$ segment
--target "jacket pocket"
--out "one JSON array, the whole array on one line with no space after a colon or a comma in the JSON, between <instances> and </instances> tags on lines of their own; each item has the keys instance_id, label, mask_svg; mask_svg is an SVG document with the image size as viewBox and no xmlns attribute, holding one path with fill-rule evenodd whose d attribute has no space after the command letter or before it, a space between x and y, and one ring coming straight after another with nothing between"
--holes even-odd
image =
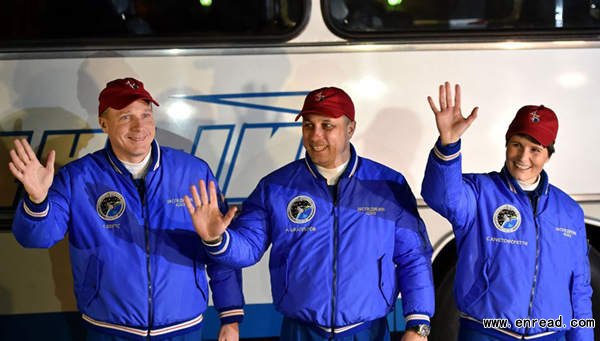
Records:
<instances>
[{"instance_id":1,"label":"jacket pocket","mask_svg":"<svg viewBox=\"0 0 600 341\"><path fill-rule=\"evenodd\" d=\"M206 270L205 272L206 267L204 263L200 262L197 260L194 261L195 282L196 286L200 292L205 302L208 302L206 293L208 289L207 281L206 276Z\"/></svg>"},{"instance_id":2,"label":"jacket pocket","mask_svg":"<svg viewBox=\"0 0 600 341\"><path fill-rule=\"evenodd\" d=\"M387 261L386 256L384 255L379 258L377 262L379 277L379 281L378 285L381 294L388 307L392 306L395 302L395 298L394 296L396 284L395 281L395 267L392 262Z\"/></svg>"},{"instance_id":3,"label":"jacket pocket","mask_svg":"<svg viewBox=\"0 0 600 341\"><path fill-rule=\"evenodd\" d=\"M472 307L485 296L488 291L489 287L488 270L488 262L489 261L485 260L482 266L481 273L480 271L481 276L476 275L476 279L474 283L466 294L463 302L467 302L466 308L469 309Z\"/></svg>"},{"instance_id":4,"label":"jacket pocket","mask_svg":"<svg viewBox=\"0 0 600 341\"><path fill-rule=\"evenodd\" d=\"M100 290L100 286L101 270L102 269L101 262L95 255L90 256L86 267L85 274L83 282L79 291L79 299L84 307L88 307L97 296Z\"/></svg>"},{"instance_id":5,"label":"jacket pocket","mask_svg":"<svg viewBox=\"0 0 600 341\"><path fill-rule=\"evenodd\" d=\"M283 259L279 267L274 267L271 271L271 282L273 302L275 306L279 306L283 299L286 295L288 291L288 268L287 259Z\"/></svg>"}]
</instances>

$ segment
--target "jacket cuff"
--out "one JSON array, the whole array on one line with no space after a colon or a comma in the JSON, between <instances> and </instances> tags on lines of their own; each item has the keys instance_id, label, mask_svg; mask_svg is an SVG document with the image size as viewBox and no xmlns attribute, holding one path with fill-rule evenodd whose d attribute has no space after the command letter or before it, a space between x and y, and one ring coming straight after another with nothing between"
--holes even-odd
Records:
<instances>
[{"instance_id":1,"label":"jacket cuff","mask_svg":"<svg viewBox=\"0 0 600 341\"><path fill-rule=\"evenodd\" d=\"M237 308L239 309L232 309L221 311L219 313L219 317L221 324L222 325L223 325L236 322L241 323L243 320L244 316L244 312L242 308Z\"/></svg>"},{"instance_id":2,"label":"jacket cuff","mask_svg":"<svg viewBox=\"0 0 600 341\"><path fill-rule=\"evenodd\" d=\"M222 254L227 251L227 249L229 245L230 240L230 236L227 230L226 229L222 236L222 240L218 243L214 244L209 244L203 241L202 242L206 250L209 254L213 256L217 256Z\"/></svg>"},{"instance_id":3,"label":"jacket cuff","mask_svg":"<svg viewBox=\"0 0 600 341\"><path fill-rule=\"evenodd\" d=\"M460 139L456 142L443 146L439 137L434 147L433 152L437 158L443 161L450 161L455 159L459 157L460 153L461 145L461 141Z\"/></svg>"},{"instance_id":4,"label":"jacket cuff","mask_svg":"<svg viewBox=\"0 0 600 341\"><path fill-rule=\"evenodd\" d=\"M25 195L23 202L23 209L25 213L29 216L33 218L43 218L48 215L49 207L49 202L47 196L41 203L37 204L30 199L28 195Z\"/></svg>"},{"instance_id":5,"label":"jacket cuff","mask_svg":"<svg viewBox=\"0 0 600 341\"><path fill-rule=\"evenodd\" d=\"M405 316L405 329L411 328L412 327L418 325L424 324L429 326L430 324L430 318L428 315L422 314L410 314Z\"/></svg>"}]
</instances>

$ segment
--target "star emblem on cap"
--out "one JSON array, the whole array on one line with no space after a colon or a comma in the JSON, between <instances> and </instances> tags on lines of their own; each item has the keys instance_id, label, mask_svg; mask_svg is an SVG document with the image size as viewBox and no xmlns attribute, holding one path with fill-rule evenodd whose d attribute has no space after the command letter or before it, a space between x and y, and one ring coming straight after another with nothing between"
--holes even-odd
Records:
<instances>
[{"instance_id":1,"label":"star emblem on cap","mask_svg":"<svg viewBox=\"0 0 600 341\"><path fill-rule=\"evenodd\" d=\"M315 94L315 100L318 102L324 101L325 97L322 92L318 92L320 93Z\"/></svg>"},{"instance_id":2,"label":"star emblem on cap","mask_svg":"<svg viewBox=\"0 0 600 341\"><path fill-rule=\"evenodd\" d=\"M538 111L535 111L531 113L530 112L531 120L534 123L536 123L540 121L540 115L536 112Z\"/></svg>"},{"instance_id":3,"label":"star emblem on cap","mask_svg":"<svg viewBox=\"0 0 600 341\"><path fill-rule=\"evenodd\" d=\"M139 87L139 85L137 83L130 80L129 80L125 83L128 85L133 89L138 89Z\"/></svg>"}]
</instances>

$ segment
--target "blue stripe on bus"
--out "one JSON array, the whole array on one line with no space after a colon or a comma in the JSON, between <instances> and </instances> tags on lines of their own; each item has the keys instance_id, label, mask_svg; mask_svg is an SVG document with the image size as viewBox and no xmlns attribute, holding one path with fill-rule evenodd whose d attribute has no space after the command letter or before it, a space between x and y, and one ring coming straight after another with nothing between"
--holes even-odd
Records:
<instances>
[{"instance_id":1,"label":"blue stripe on bus","mask_svg":"<svg viewBox=\"0 0 600 341\"><path fill-rule=\"evenodd\" d=\"M292 114L297 115L300 110L299 108L288 108L241 101L235 99L258 98L277 97L304 96L310 92L308 91L294 91L290 92L271 92L249 93L218 94L210 95L172 96L172 98L177 98L210 103L226 105L237 107L242 107L267 111L272 111Z\"/></svg>"},{"instance_id":2,"label":"blue stripe on bus","mask_svg":"<svg viewBox=\"0 0 600 341\"><path fill-rule=\"evenodd\" d=\"M0 315L0 340L85 340L85 332L79 312L56 312L52 313L20 314L14 315ZM245 308L244 322L240 326L240 338L278 337L282 316L274 308L273 304L247 304ZM204 340L215 340L220 325L216 311L212 306L205 313L203 332ZM404 330L404 320L400 300L398 300L395 311L388 315L389 328L392 332Z\"/></svg>"}]
</instances>

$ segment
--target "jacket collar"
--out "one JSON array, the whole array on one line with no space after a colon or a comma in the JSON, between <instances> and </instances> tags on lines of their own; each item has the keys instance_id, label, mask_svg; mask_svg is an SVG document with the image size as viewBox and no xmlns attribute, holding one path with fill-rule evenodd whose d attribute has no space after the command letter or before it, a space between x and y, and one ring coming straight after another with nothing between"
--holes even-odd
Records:
<instances>
[{"instance_id":1,"label":"jacket collar","mask_svg":"<svg viewBox=\"0 0 600 341\"><path fill-rule=\"evenodd\" d=\"M348 178L352 177L355 173L357 169L358 165L358 156L353 145L350 143L350 159L346 168L340 177L340 179L344 178ZM314 178L324 178L318 171L316 166L310 158L309 154L305 152L305 163L309 171Z\"/></svg>"},{"instance_id":2,"label":"jacket collar","mask_svg":"<svg viewBox=\"0 0 600 341\"><path fill-rule=\"evenodd\" d=\"M524 193L517 181L510 173L505 165L502 169L501 173L506 184L510 190L514 193ZM548 195L549 185L548 176L544 169L541 173L541 178L537 188L533 191L537 192L538 196L544 195Z\"/></svg>"},{"instance_id":3,"label":"jacket collar","mask_svg":"<svg viewBox=\"0 0 600 341\"><path fill-rule=\"evenodd\" d=\"M116 156L113 151L111 145L110 140L107 139L105 150L107 158L112 168L121 175L130 174L129 172L123 164ZM149 167L149 171L156 171L160 165L160 147L157 141L153 140L151 144L151 166Z\"/></svg>"}]
</instances>

